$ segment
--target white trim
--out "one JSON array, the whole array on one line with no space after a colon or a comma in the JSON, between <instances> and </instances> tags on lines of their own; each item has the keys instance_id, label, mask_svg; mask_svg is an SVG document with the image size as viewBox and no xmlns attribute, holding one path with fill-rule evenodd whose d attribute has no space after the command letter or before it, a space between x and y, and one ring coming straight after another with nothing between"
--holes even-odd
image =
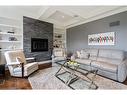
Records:
<instances>
[{"instance_id":1,"label":"white trim","mask_svg":"<svg viewBox=\"0 0 127 95\"><path fill-rule=\"evenodd\" d=\"M54 24L54 28L65 29L67 29L65 27L57 24Z\"/></svg>"},{"instance_id":2,"label":"white trim","mask_svg":"<svg viewBox=\"0 0 127 95\"><path fill-rule=\"evenodd\" d=\"M20 29L20 27L18 26L10 25L4 24L0 24L0 26L8 27Z\"/></svg>"},{"instance_id":3,"label":"white trim","mask_svg":"<svg viewBox=\"0 0 127 95\"><path fill-rule=\"evenodd\" d=\"M121 7L120 7L114 10L111 10L103 14L98 15L87 19L81 22L74 24L66 26L66 29L69 28L80 25L80 24L84 24L95 20L103 18L109 16L122 12L127 11L127 7L125 6Z\"/></svg>"},{"instance_id":4,"label":"white trim","mask_svg":"<svg viewBox=\"0 0 127 95\"><path fill-rule=\"evenodd\" d=\"M38 19L51 7L48 6L44 6L46 7L43 7L40 9L36 18Z\"/></svg>"},{"instance_id":5,"label":"white trim","mask_svg":"<svg viewBox=\"0 0 127 95\"><path fill-rule=\"evenodd\" d=\"M50 63L53 61L51 60L48 60L44 61L38 62L39 66L41 64Z\"/></svg>"}]
</instances>

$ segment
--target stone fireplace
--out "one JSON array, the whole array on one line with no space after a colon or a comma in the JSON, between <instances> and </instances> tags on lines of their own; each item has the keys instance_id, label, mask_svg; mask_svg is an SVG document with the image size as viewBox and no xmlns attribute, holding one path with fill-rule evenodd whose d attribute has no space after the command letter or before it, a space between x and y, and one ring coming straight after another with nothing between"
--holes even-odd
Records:
<instances>
[{"instance_id":1,"label":"stone fireplace","mask_svg":"<svg viewBox=\"0 0 127 95\"><path fill-rule=\"evenodd\" d=\"M53 24L46 22L31 18L27 17L23 17L23 46L24 52L26 57L35 57L37 61L41 61L50 60L51 58L52 53L53 41Z\"/></svg>"}]
</instances>

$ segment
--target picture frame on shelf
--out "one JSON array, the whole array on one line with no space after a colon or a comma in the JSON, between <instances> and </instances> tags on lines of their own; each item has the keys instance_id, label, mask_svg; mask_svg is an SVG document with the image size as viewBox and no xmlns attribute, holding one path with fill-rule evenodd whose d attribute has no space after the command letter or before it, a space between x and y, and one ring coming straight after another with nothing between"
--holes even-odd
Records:
<instances>
[{"instance_id":1,"label":"picture frame on shelf","mask_svg":"<svg viewBox=\"0 0 127 95\"><path fill-rule=\"evenodd\" d=\"M6 32L8 33L15 34L13 33L15 32L11 31Z\"/></svg>"},{"instance_id":2,"label":"picture frame on shelf","mask_svg":"<svg viewBox=\"0 0 127 95\"><path fill-rule=\"evenodd\" d=\"M62 38L62 34L59 34L55 33L55 38L57 38L61 39Z\"/></svg>"},{"instance_id":3,"label":"picture frame on shelf","mask_svg":"<svg viewBox=\"0 0 127 95\"><path fill-rule=\"evenodd\" d=\"M18 41L16 37L9 37L9 41Z\"/></svg>"}]
</instances>

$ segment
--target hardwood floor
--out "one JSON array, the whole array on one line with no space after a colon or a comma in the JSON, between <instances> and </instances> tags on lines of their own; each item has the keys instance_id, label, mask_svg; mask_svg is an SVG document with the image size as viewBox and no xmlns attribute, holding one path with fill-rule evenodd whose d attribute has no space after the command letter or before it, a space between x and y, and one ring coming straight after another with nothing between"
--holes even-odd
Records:
<instances>
[{"instance_id":1,"label":"hardwood floor","mask_svg":"<svg viewBox=\"0 0 127 95\"><path fill-rule=\"evenodd\" d=\"M127 77L126 80L122 83L126 85L127 85Z\"/></svg>"},{"instance_id":2,"label":"hardwood floor","mask_svg":"<svg viewBox=\"0 0 127 95\"><path fill-rule=\"evenodd\" d=\"M13 89L11 90L18 89L29 89L27 90L31 89L32 89L32 88L28 80L28 78L21 78L11 77L9 71L6 71L5 75L6 75L4 79L5 79L4 83L2 84L0 84L0 89L4 89L8 90ZM48 63L44 64L40 64L39 67L40 71L42 69L48 68L52 66L52 63Z\"/></svg>"},{"instance_id":3,"label":"hardwood floor","mask_svg":"<svg viewBox=\"0 0 127 95\"><path fill-rule=\"evenodd\" d=\"M18 89L32 89L32 88L27 78L21 78L11 77L8 71L6 73L5 79L4 77L5 80L3 84L0 84L0 89L12 90L11 89L13 90Z\"/></svg>"}]
</instances>

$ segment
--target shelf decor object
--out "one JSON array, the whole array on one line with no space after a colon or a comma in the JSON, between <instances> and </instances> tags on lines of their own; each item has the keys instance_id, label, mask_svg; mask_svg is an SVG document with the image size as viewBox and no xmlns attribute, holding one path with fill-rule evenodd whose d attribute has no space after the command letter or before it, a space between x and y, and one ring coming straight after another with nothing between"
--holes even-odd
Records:
<instances>
[{"instance_id":1,"label":"shelf decor object","mask_svg":"<svg viewBox=\"0 0 127 95\"><path fill-rule=\"evenodd\" d=\"M6 32L8 33L15 34L13 33L15 32L11 31Z\"/></svg>"},{"instance_id":2,"label":"shelf decor object","mask_svg":"<svg viewBox=\"0 0 127 95\"><path fill-rule=\"evenodd\" d=\"M15 37L9 37L9 41L17 41L17 38Z\"/></svg>"},{"instance_id":3,"label":"shelf decor object","mask_svg":"<svg viewBox=\"0 0 127 95\"><path fill-rule=\"evenodd\" d=\"M55 33L54 34L54 48L63 48L64 35L65 34Z\"/></svg>"},{"instance_id":4,"label":"shelf decor object","mask_svg":"<svg viewBox=\"0 0 127 95\"><path fill-rule=\"evenodd\" d=\"M102 33L96 34L88 35L88 45L115 45L115 32L108 32L106 33Z\"/></svg>"}]
</instances>

